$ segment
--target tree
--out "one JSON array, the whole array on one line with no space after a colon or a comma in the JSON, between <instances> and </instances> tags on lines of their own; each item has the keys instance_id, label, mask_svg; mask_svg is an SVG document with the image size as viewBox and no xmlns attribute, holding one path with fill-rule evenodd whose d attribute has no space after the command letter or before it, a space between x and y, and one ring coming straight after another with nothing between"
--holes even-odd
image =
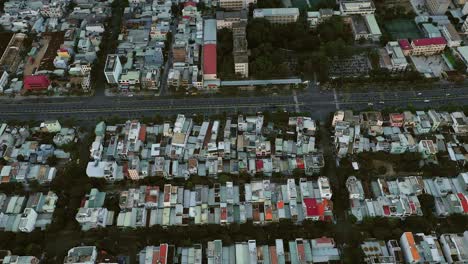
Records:
<instances>
[{"instance_id":1,"label":"tree","mask_svg":"<svg viewBox=\"0 0 468 264\"><path fill-rule=\"evenodd\" d=\"M58 162L58 158L54 155L52 155L48 157L47 160L47 164L50 166L56 166Z\"/></svg>"},{"instance_id":2,"label":"tree","mask_svg":"<svg viewBox=\"0 0 468 264\"><path fill-rule=\"evenodd\" d=\"M422 211L425 216L431 216L435 207L435 201L433 196L428 194L422 194L418 196L418 200L420 201Z\"/></svg>"}]
</instances>

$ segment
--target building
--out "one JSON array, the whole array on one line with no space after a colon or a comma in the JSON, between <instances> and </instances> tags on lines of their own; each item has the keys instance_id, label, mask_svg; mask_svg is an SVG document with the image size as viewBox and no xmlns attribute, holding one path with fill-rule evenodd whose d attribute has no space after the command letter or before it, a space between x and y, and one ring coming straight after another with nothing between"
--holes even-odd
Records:
<instances>
[{"instance_id":1,"label":"building","mask_svg":"<svg viewBox=\"0 0 468 264\"><path fill-rule=\"evenodd\" d=\"M50 18L61 18L63 15L63 11L62 6L56 3L54 4L49 5L45 5L40 9L40 13L43 17Z\"/></svg>"},{"instance_id":2,"label":"building","mask_svg":"<svg viewBox=\"0 0 468 264\"><path fill-rule=\"evenodd\" d=\"M334 14L334 13L333 9L319 9L319 11L307 12L307 21L309 25L310 28L313 29L315 28L321 23L332 17Z\"/></svg>"},{"instance_id":3,"label":"building","mask_svg":"<svg viewBox=\"0 0 468 264\"><path fill-rule=\"evenodd\" d=\"M349 195L349 199L355 199L364 200L365 198L364 190L362 185L361 181L356 178L355 176L350 176L346 181L346 187L348 191Z\"/></svg>"},{"instance_id":4,"label":"building","mask_svg":"<svg viewBox=\"0 0 468 264\"><path fill-rule=\"evenodd\" d=\"M40 127L41 131L49 133L55 133L60 132L60 131L62 128L58 120L46 120L40 124Z\"/></svg>"},{"instance_id":5,"label":"building","mask_svg":"<svg viewBox=\"0 0 468 264\"><path fill-rule=\"evenodd\" d=\"M217 42L217 23L215 19L206 19L205 21L204 19L203 36L203 44L216 44Z\"/></svg>"},{"instance_id":6,"label":"building","mask_svg":"<svg viewBox=\"0 0 468 264\"><path fill-rule=\"evenodd\" d=\"M107 56L106 63L104 68L104 72L107 82L110 84L118 84L120 77L122 73L122 66L118 55L116 54L110 54Z\"/></svg>"},{"instance_id":7,"label":"building","mask_svg":"<svg viewBox=\"0 0 468 264\"><path fill-rule=\"evenodd\" d=\"M364 260L368 263L372 264L377 263L383 264L384 263L396 263L395 259L390 253L385 242L381 240L375 240L371 239L373 240L367 240L362 243L364 244L361 244L361 248L364 254Z\"/></svg>"},{"instance_id":8,"label":"building","mask_svg":"<svg viewBox=\"0 0 468 264\"><path fill-rule=\"evenodd\" d=\"M92 264L96 263L98 254L97 250L95 246L81 246L79 247L75 247L69 250L66 257L65 256L64 264Z\"/></svg>"},{"instance_id":9,"label":"building","mask_svg":"<svg viewBox=\"0 0 468 264\"><path fill-rule=\"evenodd\" d=\"M247 11L245 10L241 10L239 11L217 11L216 14L216 18L217 28L218 30L224 28L232 29L232 24L236 22L247 22Z\"/></svg>"},{"instance_id":10,"label":"building","mask_svg":"<svg viewBox=\"0 0 468 264\"><path fill-rule=\"evenodd\" d=\"M426 5L429 10L431 14L436 15L444 15L447 10L449 6L451 1L449 0L426 0Z\"/></svg>"},{"instance_id":11,"label":"building","mask_svg":"<svg viewBox=\"0 0 468 264\"><path fill-rule=\"evenodd\" d=\"M404 232L402 236L400 238L400 244L405 260L406 263L420 263L422 260L420 255L416 247L415 239L414 238L413 233L409 232Z\"/></svg>"},{"instance_id":12,"label":"building","mask_svg":"<svg viewBox=\"0 0 468 264\"><path fill-rule=\"evenodd\" d=\"M2 259L4 260L0 259L0 262L3 264L39 264L40 262L40 260L34 256L27 256L9 255L9 254Z\"/></svg>"},{"instance_id":13,"label":"building","mask_svg":"<svg viewBox=\"0 0 468 264\"><path fill-rule=\"evenodd\" d=\"M352 1L340 1L339 6L340 4L340 9L341 13L343 16L356 15L363 15L376 13L375 12L376 9L374 3L370 0L359 0L355 1L351 0Z\"/></svg>"},{"instance_id":14,"label":"building","mask_svg":"<svg viewBox=\"0 0 468 264\"><path fill-rule=\"evenodd\" d=\"M448 263L468 263L468 231L466 231L462 234L442 234L440 237L440 241L445 258Z\"/></svg>"},{"instance_id":15,"label":"building","mask_svg":"<svg viewBox=\"0 0 468 264\"><path fill-rule=\"evenodd\" d=\"M35 224L38 216L37 212L33 209L31 208L26 208L21 216L19 225L18 227L21 232L24 232L28 233L32 232L35 228Z\"/></svg>"},{"instance_id":16,"label":"building","mask_svg":"<svg viewBox=\"0 0 468 264\"><path fill-rule=\"evenodd\" d=\"M255 9L253 12L253 17L256 18L263 18L267 19L270 23L277 24L283 24L292 23L296 22L299 16L299 9L297 8L272 8L270 9Z\"/></svg>"},{"instance_id":17,"label":"building","mask_svg":"<svg viewBox=\"0 0 468 264\"><path fill-rule=\"evenodd\" d=\"M27 35L22 33L15 33L11 38L8 44L0 58L0 67L4 70L10 73L16 73L19 65L24 59L24 58L21 54L24 49L24 45Z\"/></svg>"},{"instance_id":18,"label":"building","mask_svg":"<svg viewBox=\"0 0 468 264\"><path fill-rule=\"evenodd\" d=\"M233 34L233 49L234 67L235 73L243 77L243 78L247 78L249 74L248 48L246 34L246 22L236 22L232 24Z\"/></svg>"},{"instance_id":19,"label":"building","mask_svg":"<svg viewBox=\"0 0 468 264\"><path fill-rule=\"evenodd\" d=\"M0 93L3 93L6 87L7 87L9 74L5 71L0 71Z\"/></svg>"},{"instance_id":20,"label":"building","mask_svg":"<svg viewBox=\"0 0 468 264\"><path fill-rule=\"evenodd\" d=\"M180 63L185 63L187 60L187 43L184 41L175 41L172 48L173 58L173 62L175 63L182 62Z\"/></svg>"},{"instance_id":21,"label":"building","mask_svg":"<svg viewBox=\"0 0 468 264\"><path fill-rule=\"evenodd\" d=\"M438 27L434 26L432 23L423 23L422 26L422 28L426 37L428 38L432 38L441 37L442 35Z\"/></svg>"},{"instance_id":22,"label":"building","mask_svg":"<svg viewBox=\"0 0 468 264\"><path fill-rule=\"evenodd\" d=\"M411 42L411 47L412 49L411 54L415 56L429 56L437 54L442 53L447 45L447 44L446 40L442 37L438 37L436 38L432 38L416 39Z\"/></svg>"},{"instance_id":23,"label":"building","mask_svg":"<svg viewBox=\"0 0 468 264\"><path fill-rule=\"evenodd\" d=\"M49 79L46 75L32 75L24 77L23 84L23 88L27 91L33 92L46 90L50 88L51 87L51 83Z\"/></svg>"},{"instance_id":24,"label":"building","mask_svg":"<svg viewBox=\"0 0 468 264\"><path fill-rule=\"evenodd\" d=\"M447 42L447 46L450 47L459 47L461 44L462 40L459 34L455 28L452 24L447 24L442 27L442 33L445 38Z\"/></svg>"},{"instance_id":25,"label":"building","mask_svg":"<svg viewBox=\"0 0 468 264\"><path fill-rule=\"evenodd\" d=\"M120 76L118 83L119 89L127 91L130 90L138 90L141 88L140 83L141 72L138 70L131 70L133 71L128 71Z\"/></svg>"},{"instance_id":26,"label":"building","mask_svg":"<svg viewBox=\"0 0 468 264\"><path fill-rule=\"evenodd\" d=\"M257 0L218 0L218 4L220 8L227 10L244 10L248 9L250 4L256 4L257 2Z\"/></svg>"},{"instance_id":27,"label":"building","mask_svg":"<svg viewBox=\"0 0 468 264\"><path fill-rule=\"evenodd\" d=\"M408 66L408 63L405 56L403 51L397 41L390 41L390 42L389 41L383 50L382 48L381 57L381 67L387 69L391 72L401 72L406 70Z\"/></svg>"},{"instance_id":28,"label":"building","mask_svg":"<svg viewBox=\"0 0 468 264\"><path fill-rule=\"evenodd\" d=\"M404 232L400 239L400 244L406 263L447 263L438 240L436 236L430 235L426 235L422 233L413 234L412 232Z\"/></svg>"},{"instance_id":29,"label":"building","mask_svg":"<svg viewBox=\"0 0 468 264\"><path fill-rule=\"evenodd\" d=\"M461 27L462 32L466 33L467 31L468 33L468 16L463 23L462 28Z\"/></svg>"},{"instance_id":30,"label":"building","mask_svg":"<svg viewBox=\"0 0 468 264\"><path fill-rule=\"evenodd\" d=\"M215 44L205 44L203 47L203 79L206 80L213 80L217 79L217 53L216 49L217 45Z\"/></svg>"},{"instance_id":31,"label":"building","mask_svg":"<svg viewBox=\"0 0 468 264\"><path fill-rule=\"evenodd\" d=\"M363 39L375 41L378 41L382 35L379 27L373 14L369 14L362 16L358 15L352 16L351 21L352 21L351 26L356 40Z\"/></svg>"},{"instance_id":32,"label":"building","mask_svg":"<svg viewBox=\"0 0 468 264\"><path fill-rule=\"evenodd\" d=\"M143 249L139 254L139 263L142 264L151 264L155 263L162 264L172 263L173 262L169 260L173 258L174 258L174 254L175 252L174 250L170 250L170 247L168 244L161 244L158 246L148 246ZM169 251L173 252L172 253L172 256L169 255Z\"/></svg>"}]
</instances>

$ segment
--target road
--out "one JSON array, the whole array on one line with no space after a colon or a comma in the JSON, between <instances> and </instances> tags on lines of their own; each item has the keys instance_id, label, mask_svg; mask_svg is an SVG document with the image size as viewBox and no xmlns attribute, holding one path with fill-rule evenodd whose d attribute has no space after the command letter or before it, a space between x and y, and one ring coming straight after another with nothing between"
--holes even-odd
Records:
<instances>
[{"instance_id":1,"label":"road","mask_svg":"<svg viewBox=\"0 0 468 264\"><path fill-rule=\"evenodd\" d=\"M21 101L4 99L0 100L0 119L7 120L21 120L63 118L74 118L78 120L93 120L117 115L124 118L139 118L144 116L184 114L204 114L209 115L226 112L226 113L267 111L279 110L309 112L313 118L324 121L328 118L329 114L337 109L352 109L356 110L368 108L370 104L377 109L393 106L405 107L410 104L416 108L437 107L451 103L455 105L468 105L468 89L458 88L450 88L437 90L417 91L350 93L344 93L335 91L321 92L315 87L310 86L303 92L287 95L229 98L225 97L190 98L172 99L165 97L144 98L140 97L112 97L98 96L86 98L81 97L54 99L26 99Z\"/></svg>"}]
</instances>

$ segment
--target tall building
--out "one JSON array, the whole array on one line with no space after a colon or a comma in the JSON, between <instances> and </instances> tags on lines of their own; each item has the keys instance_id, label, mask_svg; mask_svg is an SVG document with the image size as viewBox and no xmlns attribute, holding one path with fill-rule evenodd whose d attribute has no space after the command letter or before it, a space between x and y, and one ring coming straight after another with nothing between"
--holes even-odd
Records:
<instances>
[{"instance_id":1,"label":"tall building","mask_svg":"<svg viewBox=\"0 0 468 264\"><path fill-rule=\"evenodd\" d=\"M256 18L264 18L274 24L284 24L296 22L299 16L299 9L297 8L273 8L269 9L255 9L253 13L253 17Z\"/></svg>"},{"instance_id":2,"label":"tall building","mask_svg":"<svg viewBox=\"0 0 468 264\"><path fill-rule=\"evenodd\" d=\"M426 4L431 14L436 15L444 15L447 10L450 4L450 0L426 0Z\"/></svg>"},{"instance_id":3,"label":"tall building","mask_svg":"<svg viewBox=\"0 0 468 264\"><path fill-rule=\"evenodd\" d=\"M249 76L248 52L248 48L246 36L246 22L236 22L232 24L233 34L233 51L234 65L235 73L240 75L245 78Z\"/></svg>"},{"instance_id":4,"label":"tall building","mask_svg":"<svg viewBox=\"0 0 468 264\"><path fill-rule=\"evenodd\" d=\"M117 84L122 73L122 66L118 55L116 54L110 54L107 56L106 63L104 68L104 72L107 82L110 84Z\"/></svg>"}]
</instances>

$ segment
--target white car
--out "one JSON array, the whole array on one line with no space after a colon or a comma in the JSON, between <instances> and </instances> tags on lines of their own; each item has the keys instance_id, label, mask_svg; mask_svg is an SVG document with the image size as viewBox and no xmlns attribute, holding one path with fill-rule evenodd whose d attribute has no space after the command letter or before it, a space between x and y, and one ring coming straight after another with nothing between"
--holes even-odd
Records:
<instances>
[{"instance_id":1,"label":"white car","mask_svg":"<svg viewBox=\"0 0 468 264\"><path fill-rule=\"evenodd\" d=\"M429 100L424 100L424 103L429 103L431 101Z\"/></svg>"},{"instance_id":2,"label":"white car","mask_svg":"<svg viewBox=\"0 0 468 264\"><path fill-rule=\"evenodd\" d=\"M370 103L369 101L368 106L373 106L373 103Z\"/></svg>"}]
</instances>

